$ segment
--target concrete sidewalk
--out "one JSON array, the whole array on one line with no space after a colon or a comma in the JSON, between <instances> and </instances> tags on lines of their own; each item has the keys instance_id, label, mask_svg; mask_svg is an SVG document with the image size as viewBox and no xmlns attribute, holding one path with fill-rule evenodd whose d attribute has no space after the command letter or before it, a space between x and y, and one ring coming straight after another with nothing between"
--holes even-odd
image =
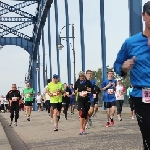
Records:
<instances>
[{"instance_id":1,"label":"concrete sidewalk","mask_svg":"<svg viewBox=\"0 0 150 150\"><path fill-rule=\"evenodd\" d=\"M12 150L11 146L5 133L2 125L1 124L0 122L0 150Z\"/></svg>"}]
</instances>

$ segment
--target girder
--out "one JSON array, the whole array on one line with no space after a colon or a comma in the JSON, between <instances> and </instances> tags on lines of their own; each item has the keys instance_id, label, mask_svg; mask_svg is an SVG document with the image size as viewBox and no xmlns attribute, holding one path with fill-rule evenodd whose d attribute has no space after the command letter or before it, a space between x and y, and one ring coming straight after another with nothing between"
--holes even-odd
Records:
<instances>
[{"instance_id":1,"label":"girder","mask_svg":"<svg viewBox=\"0 0 150 150\"><path fill-rule=\"evenodd\" d=\"M0 17L0 22L33 22L33 18L21 17Z\"/></svg>"},{"instance_id":2,"label":"girder","mask_svg":"<svg viewBox=\"0 0 150 150\"><path fill-rule=\"evenodd\" d=\"M17 5L17 7L11 6L8 4L4 3L0 1L0 7L4 8L6 8L0 11L0 15L1 15L11 12L15 12L15 13L25 17L29 17L27 18L31 17L35 17L33 15L28 13L21 10L20 9ZM20 5L21 7L21 2Z\"/></svg>"},{"instance_id":3,"label":"girder","mask_svg":"<svg viewBox=\"0 0 150 150\"><path fill-rule=\"evenodd\" d=\"M11 28L14 30L17 30L22 29L30 25L32 25L32 22L24 22L24 23L17 25ZM5 36L3 35L8 35L9 33L9 31L4 31L0 33L1 37Z\"/></svg>"},{"instance_id":4,"label":"girder","mask_svg":"<svg viewBox=\"0 0 150 150\"><path fill-rule=\"evenodd\" d=\"M32 39L30 37L22 33L21 33L14 29L2 24L0 24L0 28L4 30L5 32L6 30L6 34L8 32L18 36L19 37L23 38L30 41ZM3 35L4 33L3 31L1 34L0 32L0 37L5 36Z\"/></svg>"}]
</instances>

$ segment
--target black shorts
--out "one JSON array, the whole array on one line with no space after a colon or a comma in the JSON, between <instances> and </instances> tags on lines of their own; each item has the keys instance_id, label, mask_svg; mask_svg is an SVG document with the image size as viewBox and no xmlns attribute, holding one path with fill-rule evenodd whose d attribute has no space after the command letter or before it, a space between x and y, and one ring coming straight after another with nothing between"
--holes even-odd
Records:
<instances>
[{"instance_id":1,"label":"black shorts","mask_svg":"<svg viewBox=\"0 0 150 150\"><path fill-rule=\"evenodd\" d=\"M107 108L111 108L112 106L116 106L116 101L112 101L114 102L104 102L104 107Z\"/></svg>"},{"instance_id":2,"label":"black shorts","mask_svg":"<svg viewBox=\"0 0 150 150\"><path fill-rule=\"evenodd\" d=\"M97 104L98 104L98 99L94 99L94 105Z\"/></svg>"},{"instance_id":3,"label":"black shorts","mask_svg":"<svg viewBox=\"0 0 150 150\"><path fill-rule=\"evenodd\" d=\"M32 106L33 101L25 101L25 106Z\"/></svg>"},{"instance_id":4,"label":"black shorts","mask_svg":"<svg viewBox=\"0 0 150 150\"><path fill-rule=\"evenodd\" d=\"M61 111L62 107L62 103L51 103L51 105L54 111L54 109L57 109L59 111Z\"/></svg>"},{"instance_id":5,"label":"black shorts","mask_svg":"<svg viewBox=\"0 0 150 150\"><path fill-rule=\"evenodd\" d=\"M38 107L41 107L41 103L37 103Z\"/></svg>"}]
</instances>

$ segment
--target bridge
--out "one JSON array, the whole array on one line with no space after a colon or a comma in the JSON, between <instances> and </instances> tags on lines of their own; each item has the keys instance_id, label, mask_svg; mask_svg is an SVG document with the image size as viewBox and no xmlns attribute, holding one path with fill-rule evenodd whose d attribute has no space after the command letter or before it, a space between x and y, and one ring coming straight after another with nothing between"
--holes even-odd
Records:
<instances>
[{"instance_id":1,"label":"bridge","mask_svg":"<svg viewBox=\"0 0 150 150\"><path fill-rule=\"evenodd\" d=\"M4 1L0 1L0 7L2 8L0 11L0 29L4 30L0 34L0 42L1 48L7 45L14 45L18 46L22 48L28 52L29 56L28 72L25 78L25 82L30 82L36 93L37 91L41 91L40 86L41 80L41 76L40 72L42 71L43 84L46 85L46 80L49 73L49 78L52 78L52 66L53 68L52 55L53 51L51 47L51 43L53 38L55 37L51 37L51 31L54 29L51 29L51 19L50 14L52 10L52 7L54 7L55 15L55 22L53 22L56 27L55 35L56 35L55 43L56 41L56 51L57 55L55 59L57 60L57 72L61 80L60 71L60 67L59 50L63 48L62 40L66 40L67 52L67 72L68 84L70 84L72 79L71 72L71 66L70 62L71 62L70 56L71 54L70 41L72 38L72 47L74 58L74 70L73 68L74 75L73 77L75 81L75 50L74 41L75 37L74 30L74 24L71 24L69 20L69 13L68 8L69 10L68 0L64 0L64 5L62 6L65 10L65 20L66 24L61 30L61 31L66 27L66 32L65 36L61 36L59 28L59 17L60 13L58 8L59 0L18 0L18 3L13 6L8 4ZM129 23L130 29L130 35L134 35L138 32L142 31L142 20L141 16L142 8L142 0L129 0L129 13L130 19ZM105 4L104 0L99 0L99 14L95 15L99 15L100 21L99 27L101 31L100 36L101 47L101 51L98 52L102 54L101 55L102 65L103 79L106 78L106 44L105 23L105 19L104 8ZM84 22L84 16L83 12L84 10L84 6L87 2L82 0L78 0L79 10L75 10L80 13L79 14L80 25L79 26L80 30L81 62L82 70L85 71L85 55L88 55L85 50L85 43L84 28L86 25ZM49 65L48 63L49 68L47 69L45 54L46 49L45 46L45 35L44 30L45 26L48 26L48 37ZM33 31L31 37L18 31L22 29L26 28L31 25L33 25ZM35 6L35 13L34 15L24 11L21 9L31 5ZM42 50L43 56L42 60L43 70L40 69L41 60L39 48L40 43L42 46ZM11 12L15 12L14 13L19 15L21 17L9 17L5 15ZM10 27L2 23L4 22L8 24L14 22L16 22L20 24ZM17 37L10 37L8 36L11 33ZM70 35L71 30L72 34ZM36 6L34 4L38 4Z\"/></svg>"}]
</instances>

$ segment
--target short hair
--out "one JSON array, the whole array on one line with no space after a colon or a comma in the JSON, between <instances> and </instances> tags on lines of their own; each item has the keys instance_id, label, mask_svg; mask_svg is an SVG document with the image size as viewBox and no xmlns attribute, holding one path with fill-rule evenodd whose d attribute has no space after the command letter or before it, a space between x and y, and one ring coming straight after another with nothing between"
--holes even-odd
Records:
<instances>
[{"instance_id":1,"label":"short hair","mask_svg":"<svg viewBox=\"0 0 150 150\"><path fill-rule=\"evenodd\" d=\"M115 72L111 69L108 69L107 72L107 74L110 72L114 73Z\"/></svg>"},{"instance_id":2,"label":"short hair","mask_svg":"<svg viewBox=\"0 0 150 150\"><path fill-rule=\"evenodd\" d=\"M50 83L52 80L51 79L47 79L47 83Z\"/></svg>"},{"instance_id":3,"label":"short hair","mask_svg":"<svg viewBox=\"0 0 150 150\"><path fill-rule=\"evenodd\" d=\"M73 87L73 84L69 84L72 85Z\"/></svg>"},{"instance_id":4,"label":"short hair","mask_svg":"<svg viewBox=\"0 0 150 150\"><path fill-rule=\"evenodd\" d=\"M86 73L87 75L88 72L92 72L92 70L87 70Z\"/></svg>"}]
</instances>

